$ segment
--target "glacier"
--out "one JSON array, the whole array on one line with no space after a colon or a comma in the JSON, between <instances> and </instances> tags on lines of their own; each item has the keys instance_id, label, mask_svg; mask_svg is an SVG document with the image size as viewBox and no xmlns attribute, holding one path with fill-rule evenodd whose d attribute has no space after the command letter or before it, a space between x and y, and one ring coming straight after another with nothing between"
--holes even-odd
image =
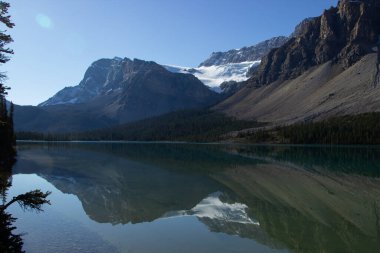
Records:
<instances>
[{"instance_id":1,"label":"glacier","mask_svg":"<svg viewBox=\"0 0 380 253\"><path fill-rule=\"evenodd\" d=\"M231 81L236 81L238 82L245 81L249 78L247 75L249 69L260 64L260 60L255 61L251 61L238 63L230 63L221 65L203 66L193 68L189 67L185 67L172 65L161 65L169 71L174 73L178 73L191 74L195 76L207 86L214 90L218 91L219 86L224 82Z\"/></svg>"}]
</instances>

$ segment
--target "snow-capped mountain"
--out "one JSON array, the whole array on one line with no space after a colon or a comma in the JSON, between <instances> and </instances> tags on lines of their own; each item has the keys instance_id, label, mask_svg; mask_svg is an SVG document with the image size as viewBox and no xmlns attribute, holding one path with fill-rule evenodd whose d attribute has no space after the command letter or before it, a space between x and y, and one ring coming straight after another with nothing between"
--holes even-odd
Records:
<instances>
[{"instance_id":1,"label":"snow-capped mountain","mask_svg":"<svg viewBox=\"0 0 380 253\"><path fill-rule=\"evenodd\" d=\"M269 53L270 50L281 46L290 38L283 36L278 36L249 47L244 47L240 49L235 49L224 52L213 52L210 57L203 62L197 67L194 68L169 65L163 65L166 69L174 73L181 73L192 74L209 87L218 92L222 92L221 84L233 81L236 82L241 82L245 81L250 77L250 73L260 64L262 57Z\"/></svg>"},{"instance_id":2,"label":"snow-capped mountain","mask_svg":"<svg viewBox=\"0 0 380 253\"><path fill-rule=\"evenodd\" d=\"M83 79L77 86L65 88L48 100L37 107L18 107L15 120L17 130L62 132L90 130L122 124L156 116L179 110L207 107L221 100L221 96L207 87L202 82L192 75L179 73L172 73L157 63L149 61L114 58L115 59L101 59L93 63L86 72Z\"/></svg>"},{"instance_id":3,"label":"snow-capped mountain","mask_svg":"<svg viewBox=\"0 0 380 253\"><path fill-rule=\"evenodd\" d=\"M233 81L240 82L244 81L248 79L247 73L253 66L257 66L260 64L260 60L256 60L258 61L247 62L233 63L229 63L221 65L204 66L193 68L184 67L167 65L163 65L167 70L176 73L192 74L205 84L214 90L220 93L220 85L225 82Z\"/></svg>"}]
</instances>

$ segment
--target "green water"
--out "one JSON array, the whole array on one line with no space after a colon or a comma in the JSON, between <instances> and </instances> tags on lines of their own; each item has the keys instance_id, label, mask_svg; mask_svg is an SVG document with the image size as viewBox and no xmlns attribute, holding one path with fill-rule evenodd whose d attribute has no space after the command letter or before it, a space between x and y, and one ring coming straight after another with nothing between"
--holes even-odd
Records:
<instances>
[{"instance_id":1,"label":"green water","mask_svg":"<svg viewBox=\"0 0 380 253\"><path fill-rule=\"evenodd\" d=\"M25 252L198 252L325 252L380 252L380 147L315 147L216 145L120 143L58 143L52 144L20 143L18 161L13 168L13 180L8 197L36 188L52 191L51 199L52 205L46 207L43 213L25 213L16 205L9 210L18 219L15 224L19 233L24 233Z\"/></svg>"}]
</instances>

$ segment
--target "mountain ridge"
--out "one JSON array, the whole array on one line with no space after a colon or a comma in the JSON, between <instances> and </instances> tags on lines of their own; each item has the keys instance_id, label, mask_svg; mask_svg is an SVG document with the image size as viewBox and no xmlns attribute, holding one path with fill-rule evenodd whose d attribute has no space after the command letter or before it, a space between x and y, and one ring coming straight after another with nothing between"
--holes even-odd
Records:
<instances>
[{"instance_id":1,"label":"mountain ridge","mask_svg":"<svg viewBox=\"0 0 380 253\"><path fill-rule=\"evenodd\" d=\"M252 68L256 68L264 55L272 49L281 45L288 39L284 36L279 36L262 42L252 46L243 48L239 51L231 50L225 53L234 52L235 56L231 56L233 60L224 62L224 64L219 64L209 65L202 63L200 67L192 68L167 65L160 65L151 61L143 61L138 59L134 59L115 57L111 59L107 58L100 59L92 63L85 73L83 78L78 85L66 87L59 91L54 96L39 104L40 107L53 105L86 103L100 96L116 92L121 89L117 84L126 80L122 80L127 74L127 79L133 78L134 72L139 70L127 66L138 65L144 63L152 67L157 68L162 67L173 73L182 74L189 74L194 76L199 79L202 83L219 93L223 91L220 85L226 82L238 82L245 81L249 78L248 74ZM127 68L128 74L123 72L123 68ZM245 61L248 59L254 59L254 61ZM204 62L211 61L209 59ZM120 73L123 73L123 77Z\"/></svg>"},{"instance_id":2,"label":"mountain ridge","mask_svg":"<svg viewBox=\"0 0 380 253\"><path fill-rule=\"evenodd\" d=\"M262 60L260 59L272 49L279 47L285 43L289 38L285 36L278 36L258 43L252 46L246 47L239 49L234 49L224 52L214 52L204 61L198 67L207 67L215 65L224 65L229 63L252 62Z\"/></svg>"}]
</instances>

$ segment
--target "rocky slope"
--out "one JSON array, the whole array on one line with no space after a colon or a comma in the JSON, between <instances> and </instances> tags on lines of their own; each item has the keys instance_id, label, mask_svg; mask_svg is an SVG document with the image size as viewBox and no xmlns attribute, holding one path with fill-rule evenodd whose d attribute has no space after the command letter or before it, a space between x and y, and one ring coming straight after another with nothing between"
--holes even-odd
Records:
<instances>
[{"instance_id":1,"label":"rocky slope","mask_svg":"<svg viewBox=\"0 0 380 253\"><path fill-rule=\"evenodd\" d=\"M253 46L248 47L244 47L240 49L230 50L226 52L216 52L212 53L210 57L200 64L200 67L218 66L232 63L251 62L258 61L272 49L277 48L283 45L289 38L284 36L278 36L280 37L275 37L257 44Z\"/></svg>"},{"instance_id":2,"label":"rocky slope","mask_svg":"<svg viewBox=\"0 0 380 253\"><path fill-rule=\"evenodd\" d=\"M202 107L218 102L219 95L212 91L192 75L188 74L171 73L161 66L153 62L117 58L115 59L104 59L97 61L90 66L83 79L78 86L66 88L59 92L55 96L43 103L38 107L15 107L15 125L17 130L50 131L69 131L86 130L134 121L182 109Z\"/></svg>"},{"instance_id":3,"label":"rocky slope","mask_svg":"<svg viewBox=\"0 0 380 253\"><path fill-rule=\"evenodd\" d=\"M365 55L371 52L379 39L380 29L380 4L378 0L355 1L349 0L343 0L338 3L338 6L325 11L320 17L305 20L298 28L296 34L297 36L292 38L281 47L273 50L262 59L262 63L258 69L256 75L248 83L258 85L268 84L277 80L285 80L294 78L303 73L311 67L331 61L335 63L339 63L346 69L356 63Z\"/></svg>"},{"instance_id":4,"label":"rocky slope","mask_svg":"<svg viewBox=\"0 0 380 253\"><path fill-rule=\"evenodd\" d=\"M299 29L299 35L291 39L281 47L273 50L265 57L252 78L248 80L245 87L233 96L215 107L215 109L240 118L253 118L261 121L285 124L305 120L317 120L332 116L376 111L380 111L379 60L379 46L378 42L380 31L380 0L357 1L341 0L338 6L325 11L321 16L307 20Z\"/></svg>"}]
</instances>

